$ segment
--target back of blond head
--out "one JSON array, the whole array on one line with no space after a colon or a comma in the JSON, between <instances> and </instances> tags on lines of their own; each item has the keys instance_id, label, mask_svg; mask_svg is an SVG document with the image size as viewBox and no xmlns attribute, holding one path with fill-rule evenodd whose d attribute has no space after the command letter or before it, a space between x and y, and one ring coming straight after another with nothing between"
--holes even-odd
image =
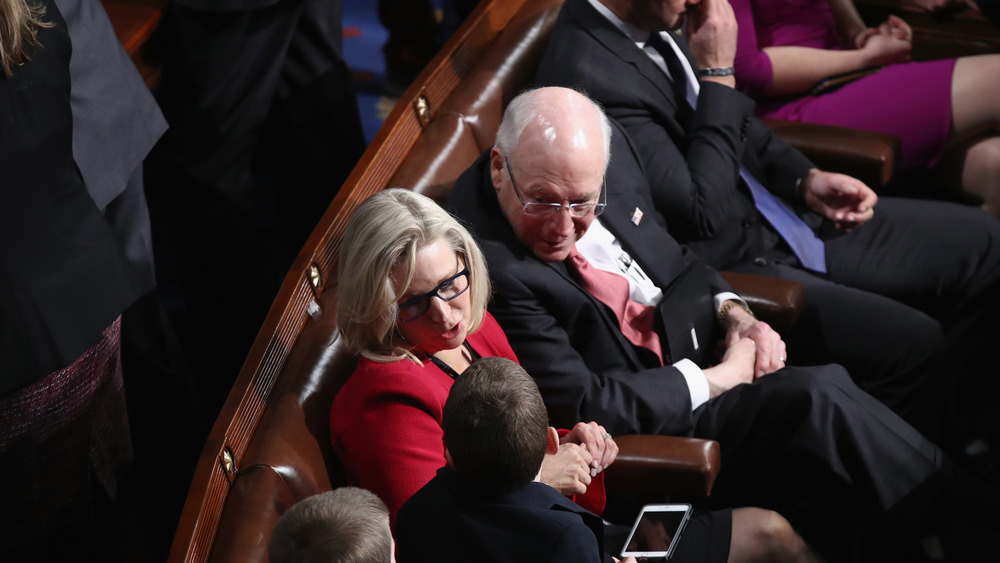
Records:
<instances>
[{"instance_id":1,"label":"back of blond head","mask_svg":"<svg viewBox=\"0 0 1000 563\"><path fill-rule=\"evenodd\" d=\"M339 277L338 325L349 351L377 361L389 362L407 358L417 360L407 343L396 332L398 298L409 288L416 266L416 255L423 248L443 239L463 260L470 270L471 334L480 326L490 292L488 273L482 253L467 230L431 199L411 191L398 188L390 188L373 195L359 206L348 224L340 250ZM399 287L395 288L391 274L398 265L403 267L405 278L397 280Z\"/></svg>"}]
</instances>

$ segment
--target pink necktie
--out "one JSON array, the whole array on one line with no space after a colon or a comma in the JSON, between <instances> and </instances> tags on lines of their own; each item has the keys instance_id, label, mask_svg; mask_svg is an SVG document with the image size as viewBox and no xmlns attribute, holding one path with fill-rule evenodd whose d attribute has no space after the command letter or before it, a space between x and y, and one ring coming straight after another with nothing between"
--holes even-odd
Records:
<instances>
[{"instance_id":1,"label":"pink necktie","mask_svg":"<svg viewBox=\"0 0 1000 563\"><path fill-rule=\"evenodd\" d=\"M655 353L662 366L663 358L659 337L655 330L655 308L631 300L629 296L629 283L623 276L592 267L574 246L569 256L569 262L577 274L578 281L585 290L612 310L617 318L623 335L633 344L647 349Z\"/></svg>"}]
</instances>

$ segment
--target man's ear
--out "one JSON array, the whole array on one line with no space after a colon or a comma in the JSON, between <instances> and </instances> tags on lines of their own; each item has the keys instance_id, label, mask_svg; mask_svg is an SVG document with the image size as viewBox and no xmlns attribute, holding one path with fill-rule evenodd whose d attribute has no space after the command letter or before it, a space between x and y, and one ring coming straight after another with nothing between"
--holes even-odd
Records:
<instances>
[{"instance_id":1,"label":"man's ear","mask_svg":"<svg viewBox=\"0 0 1000 563\"><path fill-rule=\"evenodd\" d=\"M503 182L505 167L505 162L503 154L499 148L495 146L491 149L490 156L490 168L491 180L496 191L499 192Z\"/></svg>"},{"instance_id":2,"label":"man's ear","mask_svg":"<svg viewBox=\"0 0 1000 563\"><path fill-rule=\"evenodd\" d=\"M446 452L445 452L447 464L450 468L454 470L456 469L452 458L450 454L450 452L446 447Z\"/></svg>"},{"instance_id":3,"label":"man's ear","mask_svg":"<svg viewBox=\"0 0 1000 563\"><path fill-rule=\"evenodd\" d=\"M546 454L553 455L557 454L559 451L559 446L560 444L558 432L555 428L549 427L547 431L547 441Z\"/></svg>"}]
</instances>

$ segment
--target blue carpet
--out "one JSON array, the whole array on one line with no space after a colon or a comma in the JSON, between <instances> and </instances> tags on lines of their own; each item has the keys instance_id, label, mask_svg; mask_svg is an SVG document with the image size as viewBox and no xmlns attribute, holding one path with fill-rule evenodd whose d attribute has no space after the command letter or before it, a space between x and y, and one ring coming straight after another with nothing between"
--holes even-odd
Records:
<instances>
[{"instance_id":1,"label":"blue carpet","mask_svg":"<svg viewBox=\"0 0 1000 563\"><path fill-rule=\"evenodd\" d=\"M358 94L358 104L366 141L370 143L382 124L382 119L379 115L378 106L385 93L384 85L385 63L382 48L388 37L387 31L381 24L378 17L376 0L344 0L342 22L344 38L344 59L352 69ZM432 0L431 4L436 10L441 10L443 0Z\"/></svg>"}]
</instances>

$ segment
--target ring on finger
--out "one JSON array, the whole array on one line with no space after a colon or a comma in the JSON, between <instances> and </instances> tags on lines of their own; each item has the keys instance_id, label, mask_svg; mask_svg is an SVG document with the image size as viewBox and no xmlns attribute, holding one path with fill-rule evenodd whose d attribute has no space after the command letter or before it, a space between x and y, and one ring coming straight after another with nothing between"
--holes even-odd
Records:
<instances>
[{"instance_id":1,"label":"ring on finger","mask_svg":"<svg viewBox=\"0 0 1000 563\"><path fill-rule=\"evenodd\" d=\"M609 435L611 434L606 433L602 434L602 438L605 439L609 439L613 436Z\"/></svg>"}]
</instances>

